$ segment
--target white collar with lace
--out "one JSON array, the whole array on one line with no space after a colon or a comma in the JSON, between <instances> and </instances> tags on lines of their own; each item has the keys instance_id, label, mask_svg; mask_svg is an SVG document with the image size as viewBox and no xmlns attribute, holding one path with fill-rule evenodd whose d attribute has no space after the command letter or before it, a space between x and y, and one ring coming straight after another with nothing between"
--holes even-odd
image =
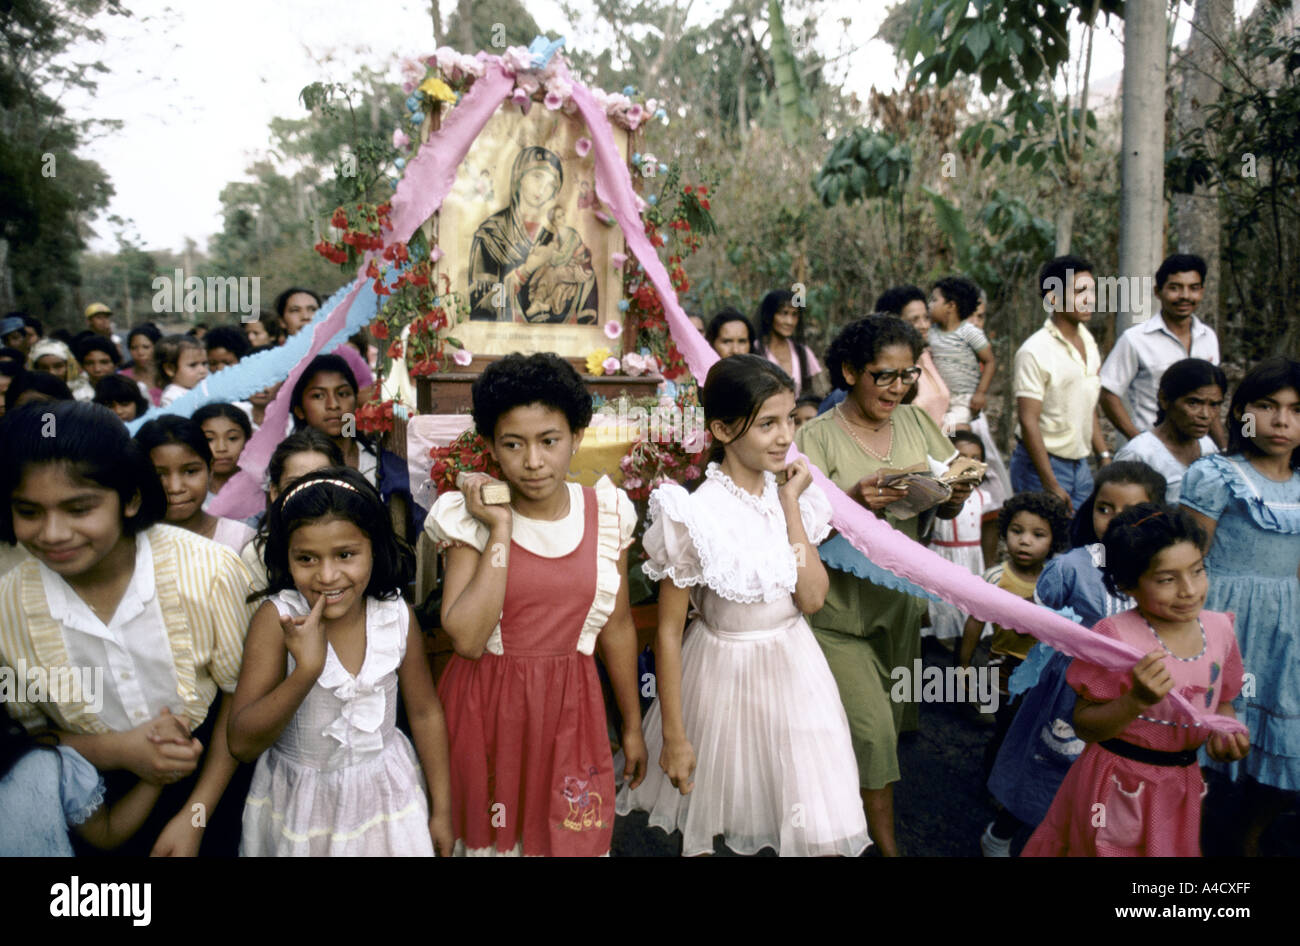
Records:
<instances>
[{"instance_id":1,"label":"white collar with lace","mask_svg":"<svg viewBox=\"0 0 1300 946\"><path fill-rule=\"evenodd\" d=\"M775 476L770 472L764 471L764 490L761 496L754 495L737 484L723 471L717 462L711 462L706 466L705 476L719 484L723 488L749 506L762 513L781 512Z\"/></svg>"}]
</instances>

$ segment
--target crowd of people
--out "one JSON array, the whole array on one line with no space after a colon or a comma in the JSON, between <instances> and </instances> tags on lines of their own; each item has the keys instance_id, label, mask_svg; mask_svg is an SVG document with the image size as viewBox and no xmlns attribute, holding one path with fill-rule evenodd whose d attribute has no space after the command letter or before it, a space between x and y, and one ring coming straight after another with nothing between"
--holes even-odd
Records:
<instances>
[{"instance_id":1,"label":"crowd of people","mask_svg":"<svg viewBox=\"0 0 1300 946\"><path fill-rule=\"evenodd\" d=\"M651 827L681 833L683 855L774 850L782 855L898 855L894 808L900 734L918 727L918 700L894 697L894 671L920 662L925 634L951 649L953 663L994 675L1000 695L983 768L999 813L978 841L986 856L1037 855L1198 855L1205 765L1244 785L1249 816L1234 834L1249 855L1300 789L1300 362L1279 355L1254 364L1230 391L1214 331L1195 317L1207 269L1199 257L1177 254L1154 274L1161 314L1123 333L1104 362L1091 332L1096 280L1090 262L1070 255L1049 260L1038 274L1046 321L1015 350L1015 447L1004 464L985 413L998 365L985 332L987 297L963 276L889 289L817 353L806 341L799 297L773 290L747 315L730 308L697 325L719 357L699 387L712 453L698 483L656 487L644 518L608 476L585 488L568 475L594 406L573 365L553 354L509 355L486 367L473 387L473 418L509 489L478 473L422 511L413 501L405 462L344 423L373 387L364 339L308 363L291 393L292 421L267 466L265 512L244 522L208 513L279 389L148 421L132 436L123 425L310 323L320 297L292 288L254 322L174 336L142 323L120 340L104 305L91 305L82 336L45 339L40 321L18 313L0 322L3 384L0 641L7 723L0 746L0 853L327 855L601 855L609 852L615 815L646 810ZM873 515L988 582L1146 655L1123 673L1071 658L1035 640L1032 627L999 627L810 551L832 541L831 502L810 474L813 467ZM423 531L443 556L438 622L455 651L435 688L421 624L410 604L414 541ZM658 583L654 687L646 694L629 594L629 568ZM919 511L899 472L941 473L961 457L985 471ZM1241 723L1211 731L1174 699ZM1124 439L1112 456L1101 412Z\"/></svg>"}]
</instances>

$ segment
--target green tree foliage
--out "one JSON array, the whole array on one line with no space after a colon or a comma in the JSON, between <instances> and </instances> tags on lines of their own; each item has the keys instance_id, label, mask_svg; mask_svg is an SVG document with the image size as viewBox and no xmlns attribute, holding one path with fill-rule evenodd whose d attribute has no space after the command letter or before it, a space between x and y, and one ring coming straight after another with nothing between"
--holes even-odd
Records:
<instances>
[{"instance_id":1,"label":"green tree foliage","mask_svg":"<svg viewBox=\"0 0 1300 946\"><path fill-rule=\"evenodd\" d=\"M473 54L480 50L499 54L508 46L528 46L541 31L536 22L519 0L474 0L473 4L465 3L451 11L443 44L453 46L463 53ZM461 48L465 29L462 7L470 8L469 25L472 48Z\"/></svg>"},{"instance_id":2,"label":"green tree foliage","mask_svg":"<svg viewBox=\"0 0 1300 946\"><path fill-rule=\"evenodd\" d=\"M1166 158L1166 187L1171 191L1190 191L1196 183L1218 182L1223 212L1224 311L1237 332L1222 333L1233 340L1234 354L1249 361L1280 351L1300 355L1300 175L1300 52L1300 33L1280 26L1277 12L1258 17L1234 42L1220 100L1206 108L1205 125L1174 144Z\"/></svg>"},{"instance_id":3,"label":"green tree foliage","mask_svg":"<svg viewBox=\"0 0 1300 946\"><path fill-rule=\"evenodd\" d=\"M359 201L377 203L392 195L397 153L392 144L393 129L407 124L401 120L403 92L384 81L378 73L363 68L346 84L315 83L302 90L302 102L311 112L299 118L273 118L270 124L271 150L248 167L246 180L231 182L221 192L223 227L209 245L216 272L261 277L264 302L289 285L307 285L327 293L347 282L347 275L312 250L336 206Z\"/></svg>"},{"instance_id":4,"label":"green tree foliage","mask_svg":"<svg viewBox=\"0 0 1300 946\"><path fill-rule=\"evenodd\" d=\"M0 5L0 268L9 278L0 278L0 296L10 284L13 296L3 302L27 309L57 323L76 324L73 292L79 281L78 256L84 247L90 219L107 205L113 192L108 177L98 164L75 155L93 127L113 124L101 121L79 122L69 119L58 100L70 89L95 90L95 76L109 71L101 62L68 62L69 49L103 41L103 34L90 22L99 14L130 16L117 0L16 0Z\"/></svg>"}]
</instances>

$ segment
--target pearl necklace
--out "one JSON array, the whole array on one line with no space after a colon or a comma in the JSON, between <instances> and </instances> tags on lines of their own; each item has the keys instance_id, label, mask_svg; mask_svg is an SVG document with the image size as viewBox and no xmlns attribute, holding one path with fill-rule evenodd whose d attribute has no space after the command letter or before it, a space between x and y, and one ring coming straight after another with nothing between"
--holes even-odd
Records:
<instances>
[{"instance_id":1,"label":"pearl necklace","mask_svg":"<svg viewBox=\"0 0 1300 946\"><path fill-rule=\"evenodd\" d=\"M845 413L842 402L836 406L836 411L844 427L854 441L861 449L874 458L883 462L891 462L893 442L893 417L891 416L885 425L880 428L876 428L877 431L885 426L889 426L889 443L886 452L883 456L872 449L856 435Z\"/></svg>"}]
</instances>

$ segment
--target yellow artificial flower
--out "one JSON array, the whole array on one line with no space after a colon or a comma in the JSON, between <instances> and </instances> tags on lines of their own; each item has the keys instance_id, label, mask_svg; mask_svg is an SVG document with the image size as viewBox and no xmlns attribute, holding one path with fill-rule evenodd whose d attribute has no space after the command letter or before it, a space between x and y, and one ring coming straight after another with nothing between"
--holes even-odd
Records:
<instances>
[{"instance_id":1,"label":"yellow artificial flower","mask_svg":"<svg viewBox=\"0 0 1300 946\"><path fill-rule=\"evenodd\" d=\"M612 356L611 350L605 348L601 348L589 353L586 357L586 366L588 374L594 376L602 376L604 372L603 362Z\"/></svg>"},{"instance_id":2,"label":"yellow artificial flower","mask_svg":"<svg viewBox=\"0 0 1300 946\"><path fill-rule=\"evenodd\" d=\"M419 91L424 93L436 100L455 102L456 96L452 89L441 79L431 76L423 81L418 87Z\"/></svg>"}]
</instances>

